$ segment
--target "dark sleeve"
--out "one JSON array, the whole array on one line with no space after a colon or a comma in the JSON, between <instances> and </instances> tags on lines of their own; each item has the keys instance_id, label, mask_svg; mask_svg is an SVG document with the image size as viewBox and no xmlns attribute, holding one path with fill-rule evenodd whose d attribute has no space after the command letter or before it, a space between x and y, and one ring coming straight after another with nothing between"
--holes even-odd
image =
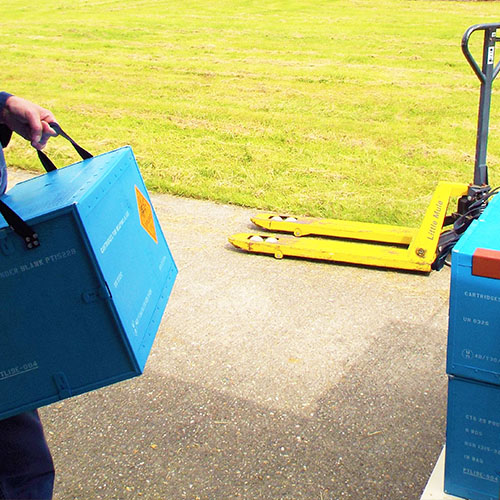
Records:
<instances>
[{"instance_id":1,"label":"dark sleeve","mask_svg":"<svg viewBox=\"0 0 500 500\"><path fill-rule=\"evenodd\" d=\"M12 131L4 124L0 124L0 142L2 147L6 147L8 144L12 135ZM0 112L2 111L5 105L7 100L12 94L5 92L0 92Z\"/></svg>"}]
</instances>

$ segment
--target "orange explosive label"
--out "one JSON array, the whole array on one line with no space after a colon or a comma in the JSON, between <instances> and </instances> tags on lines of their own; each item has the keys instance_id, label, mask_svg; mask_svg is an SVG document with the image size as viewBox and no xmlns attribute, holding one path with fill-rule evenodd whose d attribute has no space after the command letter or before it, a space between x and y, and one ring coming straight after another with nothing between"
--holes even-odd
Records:
<instances>
[{"instance_id":1,"label":"orange explosive label","mask_svg":"<svg viewBox=\"0 0 500 500\"><path fill-rule=\"evenodd\" d=\"M158 244L155 225L153 214L153 210L149 202L139 189L135 186L136 197L137 201L139 214L140 222L142 226L146 231L153 239Z\"/></svg>"}]
</instances>

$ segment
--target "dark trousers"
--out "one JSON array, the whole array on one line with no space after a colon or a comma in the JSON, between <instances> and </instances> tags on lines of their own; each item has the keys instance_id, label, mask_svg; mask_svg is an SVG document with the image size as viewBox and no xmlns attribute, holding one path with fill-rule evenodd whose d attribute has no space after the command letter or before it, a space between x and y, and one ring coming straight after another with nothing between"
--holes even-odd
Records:
<instances>
[{"instance_id":1,"label":"dark trousers","mask_svg":"<svg viewBox=\"0 0 500 500\"><path fill-rule=\"evenodd\" d=\"M43 431L42 425L37 411L32 411L11 417L0 421L0 500L52 500L54 477L54 467L52 459Z\"/></svg>"}]
</instances>

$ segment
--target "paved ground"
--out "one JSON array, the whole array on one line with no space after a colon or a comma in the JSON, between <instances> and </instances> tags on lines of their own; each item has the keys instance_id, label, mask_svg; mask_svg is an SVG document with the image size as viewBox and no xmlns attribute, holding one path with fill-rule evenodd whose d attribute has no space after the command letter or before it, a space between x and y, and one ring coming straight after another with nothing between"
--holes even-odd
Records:
<instances>
[{"instance_id":1,"label":"paved ground","mask_svg":"<svg viewBox=\"0 0 500 500\"><path fill-rule=\"evenodd\" d=\"M163 195L152 198L179 270L179 274L144 376L41 409L57 469L56 500L137 499L419 499L444 442L447 379L445 373L449 269L428 276L330 264L250 255L232 248L227 242L229 234L248 231L250 210ZM26 174L14 172L14 182Z\"/></svg>"}]
</instances>

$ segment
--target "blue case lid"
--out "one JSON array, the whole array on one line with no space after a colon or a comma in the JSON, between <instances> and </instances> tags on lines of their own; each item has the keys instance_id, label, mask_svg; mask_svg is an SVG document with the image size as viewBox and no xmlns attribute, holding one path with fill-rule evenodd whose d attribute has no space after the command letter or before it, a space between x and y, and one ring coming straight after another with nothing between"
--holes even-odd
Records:
<instances>
[{"instance_id":1,"label":"blue case lid","mask_svg":"<svg viewBox=\"0 0 500 500\"><path fill-rule=\"evenodd\" d=\"M112 170L111 166L121 161L125 157L134 156L129 145L116 150L75 163L17 184L0 198L25 221L31 220L44 214L65 208L92 195L93 186L97 178L105 177ZM0 229L9 226L0 214Z\"/></svg>"}]
</instances>

